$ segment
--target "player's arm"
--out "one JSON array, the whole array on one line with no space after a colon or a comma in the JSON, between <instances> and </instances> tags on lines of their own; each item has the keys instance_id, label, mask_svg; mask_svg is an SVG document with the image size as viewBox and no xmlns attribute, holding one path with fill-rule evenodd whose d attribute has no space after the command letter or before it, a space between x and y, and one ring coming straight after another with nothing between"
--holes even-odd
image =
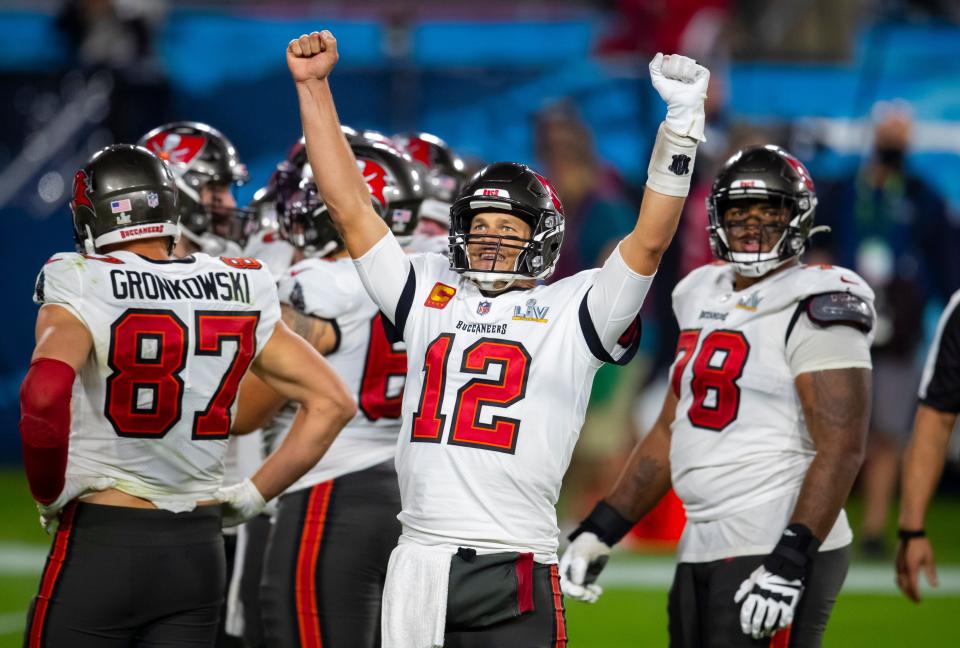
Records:
<instances>
[{"instance_id":1,"label":"player's arm","mask_svg":"<svg viewBox=\"0 0 960 648\"><path fill-rule=\"evenodd\" d=\"M652 83L668 106L666 119L659 129L649 165L647 183L639 214L634 228L620 243L595 277L587 301L592 331L586 334L592 351L599 359L609 362L618 360L611 356L622 336L637 316L662 257L672 241L689 188L698 141L703 140L704 116L704 103L710 72L689 58L677 55L665 56L658 54L649 64Z\"/></svg>"},{"instance_id":2,"label":"player's arm","mask_svg":"<svg viewBox=\"0 0 960 648\"><path fill-rule=\"evenodd\" d=\"M336 40L329 31L302 36L288 43L286 55L287 63L296 84L307 151L317 186L351 257L356 260L359 274L370 296L402 334L402 327L396 319L405 319L405 310L397 307L412 278L409 261L385 223L373 210L369 189L359 170L351 149L342 132L328 80L329 75L338 60Z\"/></svg>"},{"instance_id":3,"label":"player's arm","mask_svg":"<svg viewBox=\"0 0 960 648\"><path fill-rule=\"evenodd\" d=\"M287 401L284 397L251 371L245 375L240 387L238 399L238 410L231 430L233 434L248 434L269 424ZM323 356L334 351L339 344L339 336L336 328L331 321L302 313L288 304L281 304L281 318L293 332L301 337Z\"/></svg>"},{"instance_id":4,"label":"player's arm","mask_svg":"<svg viewBox=\"0 0 960 648\"><path fill-rule=\"evenodd\" d=\"M926 536L925 525L926 511L942 474L948 449L950 436L957 419L957 414L953 412L941 412L920 402L916 415L912 436L906 450L901 481L901 502L899 522L900 539L896 560L897 583L902 592L914 602L920 602L919 583L919 573L922 568L930 585L937 586L937 579L932 545Z\"/></svg>"},{"instance_id":5,"label":"player's arm","mask_svg":"<svg viewBox=\"0 0 960 648\"><path fill-rule=\"evenodd\" d=\"M703 133L705 116L704 105L710 72L691 59L677 55L664 56L658 53L649 66L652 83L668 106L667 118L660 126L648 169L648 178L641 208L634 229L621 243L620 251L627 266L637 274L649 276L655 273L661 258L674 236L685 199L688 194L697 144L704 139Z\"/></svg>"},{"instance_id":6,"label":"player's arm","mask_svg":"<svg viewBox=\"0 0 960 648\"><path fill-rule=\"evenodd\" d=\"M905 454L901 479L900 538L896 561L897 583L906 596L919 603L919 572L923 569L930 584L937 585L933 548L925 533L925 521L927 509L942 474L950 437L960 411L960 307L960 292L952 297L939 321L936 336L927 356L923 380L919 392L919 402L912 435Z\"/></svg>"},{"instance_id":7,"label":"player's arm","mask_svg":"<svg viewBox=\"0 0 960 648\"><path fill-rule=\"evenodd\" d=\"M68 309L54 304L47 304L40 309L35 326L36 344L27 374L21 386L20 397L21 412L20 429L26 475L34 499L45 505L53 503L64 489L69 440L72 390L77 371L83 366L93 347L92 337L86 326Z\"/></svg>"},{"instance_id":8,"label":"player's arm","mask_svg":"<svg viewBox=\"0 0 960 648\"><path fill-rule=\"evenodd\" d=\"M282 321L277 324L271 337L250 368L263 382L285 400L299 403L300 408L291 430L281 445L248 481L216 491L215 498L233 508L225 511L225 525L237 524L257 514L265 502L280 494L319 461L340 430L356 413L356 405L349 391L324 358L302 338L294 333Z\"/></svg>"},{"instance_id":9,"label":"player's arm","mask_svg":"<svg viewBox=\"0 0 960 648\"><path fill-rule=\"evenodd\" d=\"M787 333L786 354L808 431L815 448L815 455L808 468L787 526L773 550L738 588L732 603L740 606L741 630L756 639L768 636L792 623L814 557L834 525L863 461L870 413L871 389L870 331L873 325L873 310L867 299L848 293L827 293L812 297L798 305L797 315Z\"/></svg>"},{"instance_id":10,"label":"player's arm","mask_svg":"<svg viewBox=\"0 0 960 648\"><path fill-rule=\"evenodd\" d=\"M675 416L677 398L672 390L668 390L661 412L648 434L636 444L627 463L611 491L597 505L570 536L571 543L561 558L560 566L561 585L565 595L589 602L595 602L603 590L595 582L606 563L611 548L645 515L652 510L669 489L671 484L669 457L671 434L670 428Z\"/></svg>"},{"instance_id":11,"label":"player's arm","mask_svg":"<svg viewBox=\"0 0 960 648\"><path fill-rule=\"evenodd\" d=\"M811 533L818 547L830 532L851 489L864 457L871 401L871 370L864 368L845 368L799 374L795 382L808 430L815 446L816 454L806 474L789 525L802 525Z\"/></svg>"},{"instance_id":12,"label":"player's arm","mask_svg":"<svg viewBox=\"0 0 960 648\"><path fill-rule=\"evenodd\" d=\"M351 149L342 132L328 80L330 74L338 59L336 38L328 31L301 36L289 43L286 52L286 60L296 85L307 152L319 191L350 254L355 259L364 255L389 232L385 222L374 212L369 191L357 165Z\"/></svg>"}]
</instances>

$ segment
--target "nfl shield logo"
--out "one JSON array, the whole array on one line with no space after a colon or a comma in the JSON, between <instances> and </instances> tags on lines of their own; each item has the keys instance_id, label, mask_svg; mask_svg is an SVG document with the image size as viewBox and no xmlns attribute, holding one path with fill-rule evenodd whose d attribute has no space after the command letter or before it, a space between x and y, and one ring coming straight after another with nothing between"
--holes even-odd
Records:
<instances>
[{"instance_id":1,"label":"nfl shield logo","mask_svg":"<svg viewBox=\"0 0 960 648\"><path fill-rule=\"evenodd\" d=\"M477 314L482 316L487 314L490 310L491 306L491 301L481 301L478 306L477 310Z\"/></svg>"},{"instance_id":2,"label":"nfl shield logo","mask_svg":"<svg viewBox=\"0 0 960 648\"><path fill-rule=\"evenodd\" d=\"M159 205L158 195L152 192L147 194L147 203L149 208L155 208Z\"/></svg>"}]
</instances>

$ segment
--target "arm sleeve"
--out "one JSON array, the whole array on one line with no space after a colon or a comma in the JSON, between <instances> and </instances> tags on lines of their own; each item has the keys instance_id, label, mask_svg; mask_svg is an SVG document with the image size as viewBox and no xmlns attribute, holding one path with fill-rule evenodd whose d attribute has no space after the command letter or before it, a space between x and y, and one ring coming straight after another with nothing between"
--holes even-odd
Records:
<instances>
[{"instance_id":1,"label":"arm sleeve","mask_svg":"<svg viewBox=\"0 0 960 648\"><path fill-rule=\"evenodd\" d=\"M849 368L872 368L868 335L852 326L838 324L822 327L811 321L808 315L804 312L799 317L787 340L786 351L788 363L794 377L802 373Z\"/></svg>"},{"instance_id":2,"label":"arm sleeve","mask_svg":"<svg viewBox=\"0 0 960 648\"><path fill-rule=\"evenodd\" d=\"M410 310L416 285L413 267L408 257L392 234L388 233L365 254L354 262L367 293L394 326L398 335L402 336L407 316Z\"/></svg>"},{"instance_id":3,"label":"arm sleeve","mask_svg":"<svg viewBox=\"0 0 960 648\"><path fill-rule=\"evenodd\" d=\"M919 392L920 402L939 411L950 413L960 413L960 307L960 291L953 295L940 319L935 337L928 352Z\"/></svg>"},{"instance_id":4,"label":"arm sleeve","mask_svg":"<svg viewBox=\"0 0 960 648\"><path fill-rule=\"evenodd\" d=\"M654 277L636 274L625 264L618 245L599 271L594 276L593 282L581 305L580 314L581 323L588 345L595 356L602 361L624 364L632 358L639 344L639 312Z\"/></svg>"}]
</instances>

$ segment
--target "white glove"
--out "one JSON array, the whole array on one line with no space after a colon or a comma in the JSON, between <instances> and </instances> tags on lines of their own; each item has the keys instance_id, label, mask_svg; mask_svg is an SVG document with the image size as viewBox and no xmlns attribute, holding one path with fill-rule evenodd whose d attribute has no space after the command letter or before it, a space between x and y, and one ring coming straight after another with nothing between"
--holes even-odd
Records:
<instances>
[{"instance_id":1,"label":"white glove","mask_svg":"<svg viewBox=\"0 0 960 648\"><path fill-rule=\"evenodd\" d=\"M658 53L649 64L652 84L668 107L665 123L670 130L679 135L702 141L707 141L704 135L705 119L704 103L710 76L709 70L687 57L679 55L666 55Z\"/></svg>"},{"instance_id":2,"label":"white glove","mask_svg":"<svg viewBox=\"0 0 960 648\"><path fill-rule=\"evenodd\" d=\"M266 502L259 491L249 478L235 485L220 488L215 491L212 497L222 504L222 524L224 528L236 526L257 516L265 509Z\"/></svg>"},{"instance_id":3,"label":"white glove","mask_svg":"<svg viewBox=\"0 0 960 648\"><path fill-rule=\"evenodd\" d=\"M804 585L800 579L788 580L767 570L764 566L760 566L742 583L734 597L734 603L738 604L743 602L740 614L741 629L743 633L757 639L768 637L778 630L791 625Z\"/></svg>"},{"instance_id":4,"label":"white glove","mask_svg":"<svg viewBox=\"0 0 960 648\"><path fill-rule=\"evenodd\" d=\"M86 493L100 491L112 488L117 484L115 479L99 476L66 476L64 487L57 499L48 505L37 503L41 526L51 535L55 533L59 524L59 513L68 503Z\"/></svg>"},{"instance_id":5,"label":"white glove","mask_svg":"<svg viewBox=\"0 0 960 648\"><path fill-rule=\"evenodd\" d=\"M561 557L559 568L561 589L564 595L582 601L592 603L597 601L603 590L595 581L607 562L611 548L593 533L585 531L574 539Z\"/></svg>"}]
</instances>

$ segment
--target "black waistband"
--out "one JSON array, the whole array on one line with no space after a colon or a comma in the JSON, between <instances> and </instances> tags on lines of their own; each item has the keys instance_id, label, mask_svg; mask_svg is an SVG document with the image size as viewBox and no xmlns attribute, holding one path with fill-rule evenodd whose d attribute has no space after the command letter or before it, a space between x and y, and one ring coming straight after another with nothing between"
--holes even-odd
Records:
<instances>
[{"instance_id":1,"label":"black waistband","mask_svg":"<svg viewBox=\"0 0 960 648\"><path fill-rule=\"evenodd\" d=\"M107 544L122 546L136 545L141 546L156 546L179 545L219 541L221 536L221 512L218 506L202 506L188 512L176 513L164 510L135 508L78 502L74 520L76 538Z\"/></svg>"}]
</instances>

